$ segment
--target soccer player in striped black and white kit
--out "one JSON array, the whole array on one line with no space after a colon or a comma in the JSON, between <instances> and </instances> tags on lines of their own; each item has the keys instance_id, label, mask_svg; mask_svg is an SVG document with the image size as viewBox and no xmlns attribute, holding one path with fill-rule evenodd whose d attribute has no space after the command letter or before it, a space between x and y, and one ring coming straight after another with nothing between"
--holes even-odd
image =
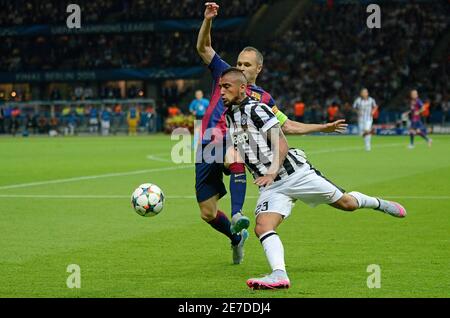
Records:
<instances>
[{"instance_id":1,"label":"soccer player in striped black and white kit","mask_svg":"<svg viewBox=\"0 0 450 318\"><path fill-rule=\"evenodd\" d=\"M363 88L360 92L360 96L355 100L353 104L353 108L357 109L358 113L358 119L359 133L363 136L365 143L365 149L370 152L371 148L371 138L372 132L373 114L378 107L374 99L370 97L367 89Z\"/></svg>"},{"instance_id":2,"label":"soccer player in striped black and white kit","mask_svg":"<svg viewBox=\"0 0 450 318\"><path fill-rule=\"evenodd\" d=\"M370 208L381 211L396 217L406 217L406 211L400 204L373 197L357 192L346 193L327 179L307 161L303 151L289 147L281 128L278 120L270 108L265 104L252 99L246 95L247 80L242 71L236 68L229 68L223 72L219 80L220 94L226 108L225 115L229 138L236 150L255 179L254 183L260 187L259 197L255 211L256 217L255 232L263 246L268 261L272 269L272 273L262 278L252 278L247 281L249 288L260 289L287 288L291 285L285 269L283 244L275 230L290 214L296 200L300 200L312 206L320 204L328 204L336 208L348 211L353 211L360 208Z\"/></svg>"},{"instance_id":3,"label":"soccer player in striped black and white kit","mask_svg":"<svg viewBox=\"0 0 450 318\"><path fill-rule=\"evenodd\" d=\"M232 247L233 263L238 264L242 263L244 255L244 244L248 236L249 218L243 215L242 208L244 204L247 184L244 164L233 161L233 155L227 156L227 169L222 162L207 162L203 156L203 150L212 147L220 154L226 152L223 146L224 136L226 136L226 126L224 114L225 107L221 98L218 84L221 73L230 67L214 50L211 37L212 21L218 14L219 6L216 2L206 2L205 6L204 19L199 31L196 46L198 54L211 72L213 82L210 102L203 117L200 132L200 145L196 159L200 159L195 165L195 182L196 196L202 219L212 226L216 230L230 238ZM247 95L268 105L276 115L284 132L291 134L304 134L316 132L323 132L328 133L345 131L347 124L342 120L324 124L306 124L293 121L279 110L273 97L262 88L256 85L256 80L263 67L263 56L255 47L245 47L238 56L236 66L247 76L248 82L246 90ZM223 180L223 174L230 174L231 214L231 223L225 213L218 209L218 202L227 192Z\"/></svg>"}]
</instances>

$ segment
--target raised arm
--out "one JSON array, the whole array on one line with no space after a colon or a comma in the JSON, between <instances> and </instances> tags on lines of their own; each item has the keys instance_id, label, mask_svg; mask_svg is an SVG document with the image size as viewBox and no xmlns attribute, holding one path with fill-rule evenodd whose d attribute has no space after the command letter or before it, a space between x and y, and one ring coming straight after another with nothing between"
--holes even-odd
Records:
<instances>
[{"instance_id":1,"label":"raised arm","mask_svg":"<svg viewBox=\"0 0 450 318\"><path fill-rule=\"evenodd\" d=\"M215 54L216 53L212 47L211 42L211 32L212 22L213 18L217 16L219 7L215 2L209 2L205 3L205 7L206 6L204 15L204 19L198 34L197 43L196 47L198 53L202 59L205 64L209 65L211 62Z\"/></svg>"},{"instance_id":2,"label":"raised arm","mask_svg":"<svg viewBox=\"0 0 450 318\"><path fill-rule=\"evenodd\" d=\"M282 129L284 133L289 134L297 134L302 135L316 132L333 133L331 132L343 133L347 128L349 124L346 124L344 118L330 123L322 124L306 124L294 121L287 119L285 123L283 124Z\"/></svg>"}]
</instances>

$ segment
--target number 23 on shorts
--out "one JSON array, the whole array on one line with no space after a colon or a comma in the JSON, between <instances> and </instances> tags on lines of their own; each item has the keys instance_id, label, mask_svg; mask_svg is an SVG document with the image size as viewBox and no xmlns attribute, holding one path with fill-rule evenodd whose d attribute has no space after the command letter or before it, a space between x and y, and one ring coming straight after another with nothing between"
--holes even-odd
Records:
<instances>
[{"instance_id":1,"label":"number 23 on shorts","mask_svg":"<svg viewBox=\"0 0 450 318\"><path fill-rule=\"evenodd\" d=\"M265 201L257 205L255 212L255 214L257 214L261 212L269 210L268 209L268 201Z\"/></svg>"}]
</instances>

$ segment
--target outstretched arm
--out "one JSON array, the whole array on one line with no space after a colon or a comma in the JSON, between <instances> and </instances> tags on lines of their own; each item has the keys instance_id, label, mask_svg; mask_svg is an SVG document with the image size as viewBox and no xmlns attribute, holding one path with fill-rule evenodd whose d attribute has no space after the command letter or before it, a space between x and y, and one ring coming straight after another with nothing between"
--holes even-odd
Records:
<instances>
[{"instance_id":1,"label":"outstretched arm","mask_svg":"<svg viewBox=\"0 0 450 318\"><path fill-rule=\"evenodd\" d=\"M282 128L283 132L287 134L300 134L300 135L312 133L317 132L331 133L333 132L342 133L346 130L348 126L343 119L335 121L330 123L322 124L306 124L294 121L288 119L283 125Z\"/></svg>"},{"instance_id":2,"label":"outstretched arm","mask_svg":"<svg viewBox=\"0 0 450 318\"><path fill-rule=\"evenodd\" d=\"M212 22L213 18L217 16L219 7L215 2L206 2L205 5L206 7L204 15L204 19L202 24L198 35L196 48L198 53L204 62L205 64L209 65L211 62L216 52L214 50L211 45L211 32Z\"/></svg>"}]
</instances>

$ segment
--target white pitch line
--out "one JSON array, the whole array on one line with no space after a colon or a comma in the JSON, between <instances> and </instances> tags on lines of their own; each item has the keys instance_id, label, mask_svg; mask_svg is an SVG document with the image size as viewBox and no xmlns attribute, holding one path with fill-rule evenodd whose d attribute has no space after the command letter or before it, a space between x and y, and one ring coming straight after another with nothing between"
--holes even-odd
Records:
<instances>
[{"instance_id":1,"label":"white pitch line","mask_svg":"<svg viewBox=\"0 0 450 318\"><path fill-rule=\"evenodd\" d=\"M0 194L0 198L19 198L42 199L126 199L130 198L130 195L63 195L31 194ZM450 196L379 196L387 199L402 199L406 200L410 199L433 200L450 200ZM168 199L196 199L195 195L169 195L165 197ZM257 199L259 196L246 196L246 198L251 199Z\"/></svg>"},{"instance_id":2,"label":"white pitch line","mask_svg":"<svg viewBox=\"0 0 450 318\"><path fill-rule=\"evenodd\" d=\"M173 163L173 161L169 159L164 159L157 156L159 155L149 155L148 154L147 159L154 161L162 162L166 162Z\"/></svg>"},{"instance_id":3,"label":"white pitch line","mask_svg":"<svg viewBox=\"0 0 450 318\"><path fill-rule=\"evenodd\" d=\"M70 178L44 181L28 183L19 184L3 186L0 186L0 190L12 189L43 185L64 183L96 179L112 177L125 176L154 172L169 171L174 170L185 169L195 167L192 165L185 165L181 166L177 166L160 168L141 170L127 172L117 173L113 173L98 175L86 176Z\"/></svg>"},{"instance_id":4,"label":"white pitch line","mask_svg":"<svg viewBox=\"0 0 450 318\"><path fill-rule=\"evenodd\" d=\"M0 190L4 190L20 188L36 186L54 184L73 182L111 177L126 176L145 173L154 172L167 171L190 168L194 165L188 165L186 166L180 166L160 168L133 171L127 172L117 173L113 173L100 175L86 176L70 178L44 181L10 185L0 186ZM355 150L361 150L363 147L346 147L344 148L338 148L307 152L307 154L317 154L339 152ZM382 148L393 147L403 145L403 143L396 143L392 144L389 144L377 146L374 148ZM154 158L149 158L149 159L162 161L166 159L152 157Z\"/></svg>"}]
</instances>

